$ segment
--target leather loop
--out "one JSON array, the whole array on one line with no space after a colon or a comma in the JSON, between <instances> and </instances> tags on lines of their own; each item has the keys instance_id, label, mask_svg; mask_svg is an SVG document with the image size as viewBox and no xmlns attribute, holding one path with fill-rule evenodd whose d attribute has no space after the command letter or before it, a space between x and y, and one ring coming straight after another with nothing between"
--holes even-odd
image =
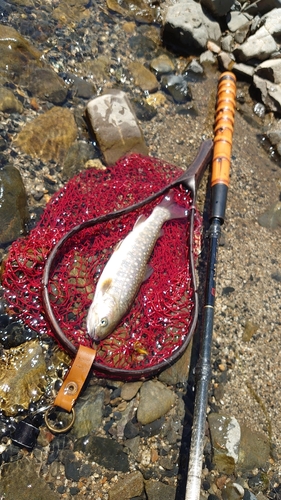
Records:
<instances>
[{"instance_id":1,"label":"leather loop","mask_svg":"<svg viewBox=\"0 0 281 500\"><path fill-rule=\"evenodd\" d=\"M96 349L89 348L84 346L80 345L78 349L77 353L70 370L67 375L54 401L54 405L64 409L69 412L70 412L81 391L87 377L91 369L94 360L96 355Z\"/></svg>"}]
</instances>

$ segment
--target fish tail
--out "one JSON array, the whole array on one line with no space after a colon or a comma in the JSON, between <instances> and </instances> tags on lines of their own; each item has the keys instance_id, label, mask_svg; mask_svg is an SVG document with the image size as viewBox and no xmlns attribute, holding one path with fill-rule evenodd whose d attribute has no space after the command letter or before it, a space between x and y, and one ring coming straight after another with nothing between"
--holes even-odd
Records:
<instances>
[{"instance_id":1,"label":"fish tail","mask_svg":"<svg viewBox=\"0 0 281 500\"><path fill-rule=\"evenodd\" d=\"M180 206L175 200L174 190L170 190L158 206L167 209L169 213L169 219L185 218L188 214L188 210L184 207Z\"/></svg>"}]
</instances>

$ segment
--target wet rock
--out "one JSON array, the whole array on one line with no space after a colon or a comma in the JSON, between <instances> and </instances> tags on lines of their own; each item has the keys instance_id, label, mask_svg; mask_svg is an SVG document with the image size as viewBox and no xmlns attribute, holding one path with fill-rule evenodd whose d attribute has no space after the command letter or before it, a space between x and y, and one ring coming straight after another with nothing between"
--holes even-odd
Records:
<instances>
[{"instance_id":1,"label":"wet rock","mask_svg":"<svg viewBox=\"0 0 281 500\"><path fill-rule=\"evenodd\" d=\"M76 417L74 425L71 432L78 438L83 437L92 432L96 430L100 427L102 420L103 413L104 393L103 389L97 386L89 386L79 399L75 407Z\"/></svg>"},{"instance_id":2,"label":"wet rock","mask_svg":"<svg viewBox=\"0 0 281 500\"><path fill-rule=\"evenodd\" d=\"M142 63L136 62L131 62L128 67L128 68L134 79L135 85L140 87L144 91L151 92L155 92L158 88L158 82L154 74L146 68Z\"/></svg>"},{"instance_id":3,"label":"wet rock","mask_svg":"<svg viewBox=\"0 0 281 500\"><path fill-rule=\"evenodd\" d=\"M185 54L201 53L206 49L208 40L212 40L216 42L220 41L221 33L219 24L209 16L204 13L201 6L192 0L179 0L176 4L169 6L166 11L164 20L163 39L164 43L169 47L174 47Z\"/></svg>"},{"instance_id":4,"label":"wet rock","mask_svg":"<svg viewBox=\"0 0 281 500\"><path fill-rule=\"evenodd\" d=\"M246 425L242 423L241 426L241 437L239 451L238 469L244 472L251 470L255 468L260 468L264 467L269 458L270 452L270 445L269 440L265 434L260 432L249 429Z\"/></svg>"},{"instance_id":5,"label":"wet rock","mask_svg":"<svg viewBox=\"0 0 281 500\"><path fill-rule=\"evenodd\" d=\"M3 468L1 475L0 490L0 495L7 500L29 500L32 498L38 500L44 500L48 497L48 500L59 500L60 495L51 490L45 480L37 474L37 463L29 457L25 457L17 463L16 472L16 481L15 478L15 465L12 463L6 464Z\"/></svg>"},{"instance_id":6,"label":"wet rock","mask_svg":"<svg viewBox=\"0 0 281 500\"><path fill-rule=\"evenodd\" d=\"M75 96L80 97L84 99L89 99L94 95L96 94L96 88L92 81L88 81L86 80L77 76L72 73L68 72L67 72L60 75L62 77L66 84L68 84L71 88Z\"/></svg>"},{"instance_id":7,"label":"wet rock","mask_svg":"<svg viewBox=\"0 0 281 500\"><path fill-rule=\"evenodd\" d=\"M238 30L239 30L243 27L247 26L249 27L252 16L246 15L239 11L232 11L227 17L227 25L229 30L234 33Z\"/></svg>"},{"instance_id":8,"label":"wet rock","mask_svg":"<svg viewBox=\"0 0 281 500\"><path fill-rule=\"evenodd\" d=\"M179 383L185 383L188 377L190 365L190 361L192 346L191 341L185 352L173 365L169 367L161 373L158 377L160 381L168 385L175 385Z\"/></svg>"},{"instance_id":9,"label":"wet rock","mask_svg":"<svg viewBox=\"0 0 281 500\"><path fill-rule=\"evenodd\" d=\"M0 336L0 341L5 349L9 349L13 347L16 347L24 343L37 337L37 333L35 331L25 327L22 323L15 321L9 321L5 328L1 331Z\"/></svg>"},{"instance_id":10,"label":"wet rock","mask_svg":"<svg viewBox=\"0 0 281 500\"><path fill-rule=\"evenodd\" d=\"M244 496L244 489L242 486L235 482L230 481L230 482L226 484L222 491L222 499L225 500L243 500Z\"/></svg>"},{"instance_id":11,"label":"wet rock","mask_svg":"<svg viewBox=\"0 0 281 500\"><path fill-rule=\"evenodd\" d=\"M181 75L168 75L162 77L161 82L161 87L167 93L172 96L175 102L179 104L183 104L192 100L191 91L187 82L185 78Z\"/></svg>"},{"instance_id":12,"label":"wet rock","mask_svg":"<svg viewBox=\"0 0 281 500\"><path fill-rule=\"evenodd\" d=\"M89 4L88 0L73 0L69 1L67 0L63 0L59 2L57 7L53 10L52 15L53 18L61 23L65 24L72 23L78 23L82 21L90 15Z\"/></svg>"},{"instance_id":13,"label":"wet rock","mask_svg":"<svg viewBox=\"0 0 281 500\"><path fill-rule=\"evenodd\" d=\"M234 0L201 0L201 4L205 7L216 16L221 17L219 16L223 16L229 12L232 6L235 2Z\"/></svg>"},{"instance_id":14,"label":"wet rock","mask_svg":"<svg viewBox=\"0 0 281 500\"><path fill-rule=\"evenodd\" d=\"M146 1L142 0L107 0L107 7L111 10L118 13L124 17L130 19L135 19L137 22L152 23L157 19L158 15L158 10L155 8L150 6Z\"/></svg>"},{"instance_id":15,"label":"wet rock","mask_svg":"<svg viewBox=\"0 0 281 500\"><path fill-rule=\"evenodd\" d=\"M139 422L143 425L148 424L158 419L167 413L171 408L175 402L175 394L171 390L166 387L160 382L155 380L156 381L148 381L143 384L140 391L140 399L139 406L137 412L137 418Z\"/></svg>"},{"instance_id":16,"label":"wet rock","mask_svg":"<svg viewBox=\"0 0 281 500\"><path fill-rule=\"evenodd\" d=\"M174 71L175 67L173 62L169 56L165 54L161 54L161 55L155 58L151 61L150 66L155 72L157 75L161 75L169 73L171 73Z\"/></svg>"},{"instance_id":17,"label":"wet rock","mask_svg":"<svg viewBox=\"0 0 281 500\"><path fill-rule=\"evenodd\" d=\"M72 177L77 174L86 167L86 163L90 160L95 160L96 152L92 145L83 141L75 141L70 147L64 160L62 174L64 179L68 180Z\"/></svg>"},{"instance_id":18,"label":"wet rock","mask_svg":"<svg viewBox=\"0 0 281 500\"><path fill-rule=\"evenodd\" d=\"M148 150L145 144L142 132L139 126L133 109L129 100L124 92L116 90L111 91L90 101L87 106L86 111L92 130L99 144L101 150L108 165L114 164L118 159L127 153L135 152L147 155Z\"/></svg>"},{"instance_id":19,"label":"wet rock","mask_svg":"<svg viewBox=\"0 0 281 500\"><path fill-rule=\"evenodd\" d=\"M170 500L175 497L176 491L176 487L172 486L162 483L159 481L154 481L153 479L149 479L145 484L145 489L147 497L148 500Z\"/></svg>"},{"instance_id":20,"label":"wet rock","mask_svg":"<svg viewBox=\"0 0 281 500\"><path fill-rule=\"evenodd\" d=\"M143 477L140 471L136 471L127 475L122 479L117 482L112 488L109 493L109 500L120 500L120 498L125 500L142 495L143 490L144 488L144 484Z\"/></svg>"},{"instance_id":21,"label":"wet rock","mask_svg":"<svg viewBox=\"0 0 281 500\"><path fill-rule=\"evenodd\" d=\"M0 87L0 111L1 111L5 113L22 113L23 111L23 105L15 96L12 91L4 87Z\"/></svg>"},{"instance_id":22,"label":"wet rock","mask_svg":"<svg viewBox=\"0 0 281 500\"><path fill-rule=\"evenodd\" d=\"M19 171L11 165L7 165L0 170L0 214L1 222L0 245L4 245L16 239L25 231L27 223L29 219L27 203L27 197L24 185Z\"/></svg>"},{"instance_id":23,"label":"wet rock","mask_svg":"<svg viewBox=\"0 0 281 500\"><path fill-rule=\"evenodd\" d=\"M46 67L41 68L36 66L29 68L32 73L32 79L29 74L22 76L20 80L21 85L27 88L30 94L36 96L40 98L48 101L56 105L60 105L64 103L66 99L68 90L62 79L50 68Z\"/></svg>"},{"instance_id":24,"label":"wet rock","mask_svg":"<svg viewBox=\"0 0 281 500\"><path fill-rule=\"evenodd\" d=\"M62 163L71 145L75 140L77 136L77 127L72 112L66 108L54 107L36 118L31 122L27 123L14 140L14 144L27 154L45 161L53 160Z\"/></svg>"},{"instance_id":25,"label":"wet rock","mask_svg":"<svg viewBox=\"0 0 281 500\"><path fill-rule=\"evenodd\" d=\"M280 84L281 82L281 59L271 59L261 63L255 70L255 74L259 76L259 77L272 82L276 84Z\"/></svg>"},{"instance_id":26,"label":"wet rock","mask_svg":"<svg viewBox=\"0 0 281 500\"><path fill-rule=\"evenodd\" d=\"M234 50L234 54L239 62L245 62L251 59L255 58L262 61L270 57L271 54L278 50L278 46L273 37L268 31L265 26L262 26L255 34L250 36L245 42Z\"/></svg>"},{"instance_id":27,"label":"wet rock","mask_svg":"<svg viewBox=\"0 0 281 500\"><path fill-rule=\"evenodd\" d=\"M129 468L128 456L123 450L123 446L116 441L102 437L90 435L85 437L78 439L75 445L75 451L82 451L88 456L89 460L93 461L105 467L110 470L114 470L124 472L128 472Z\"/></svg>"},{"instance_id":28,"label":"wet rock","mask_svg":"<svg viewBox=\"0 0 281 500\"><path fill-rule=\"evenodd\" d=\"M258 76L254 74L253 79L254 85L258 88L261 93L262 100L266 107L271 110L275 112L281 112L281 85L273 83Z\"/></svg>"},{"instance_id":29,"label":"wet rock","mask_svg":"<svg viewBox=\"0 0 281 500\"><path fill-rule=\"evenodd\" d=\"M133 399L136 395L140 388L142 384L141 380L136 382L134 382L124 383L124 384L121 388L121 396L125 401L129 401Z\"/></svg>"},{"instance_id":30,"label":"wet rock","mask_svg":"<svg viewBox=\"0 0 281 500\"><path fill-rule=\"evenodd\" d=\"M235 418L217 414L218 413L211 413L208 417L208 419L210 430L213 454L213 459L216 466L219 471L229 474L233 473L235 470L235 466L238 461L238 453L241 435L240 426L238 422Z\"/></svg>"},{"instance_id":31,"label":"wet rock","mask_svg":"<svg viewBox=\"0 0 281 500\"><path fill-rule=\"evenodd\" d=\"M61 104L66 99L67 89L62 79L42 60L40 52L36 49L23 37L14 29L0 24L0 79L3 81L12 81L28 89L31 94L46 99L55 104Z\"/></svg>"},{"instance_id":32,"label":"wet rock","mask_svg":"<svg viewBox=\"0 0 281 500\"><path fill-rule=\"evenodd\" d=\"M37 340L33 340L22 345L22 346L5 351L0 361L0 386L1 408L5 411L6 415L13 415L17 413L19 408L28 409L30 403L38 400L42 394L47 384L45 377L46 369L45 361L41 346Z\"/></svg>"}]
</instances>

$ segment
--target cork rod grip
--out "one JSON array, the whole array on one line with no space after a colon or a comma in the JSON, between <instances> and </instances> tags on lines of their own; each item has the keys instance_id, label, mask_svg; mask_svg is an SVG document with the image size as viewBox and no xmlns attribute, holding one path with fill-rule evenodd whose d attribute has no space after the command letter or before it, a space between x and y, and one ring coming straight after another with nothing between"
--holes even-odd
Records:
<instances>
[{"instance_id":1,"label":"cork rod grip","mask_svg":"<svg viewBox=\"0 0 281 500\"><path fill-rule=\"evenodd\" d=\"M230 72L223 72L219 80L217 94L217 101L216 105L214 148L212 167L212 171L211 186L219 182L229 185L230 162L232 145L232 140L234 124L234 118L236 102L236 79L234 74Z\"/></svg>"},{"instance_id":2,"label":"cork rod grip","mask_svg":"<svg viewBox=\"0 0 281 500\"><path fill-rule=\"evenodd\" d=\"M236 103L236 76L231 72L225 72L220 76L218 84L214 133L214 148L212 164L211 184L213 200L212 213L211 217L219 217L223 222L227 193L227 189L229 185L232 141L234 126L234 119Z\"/></svg>"}]
</instances>

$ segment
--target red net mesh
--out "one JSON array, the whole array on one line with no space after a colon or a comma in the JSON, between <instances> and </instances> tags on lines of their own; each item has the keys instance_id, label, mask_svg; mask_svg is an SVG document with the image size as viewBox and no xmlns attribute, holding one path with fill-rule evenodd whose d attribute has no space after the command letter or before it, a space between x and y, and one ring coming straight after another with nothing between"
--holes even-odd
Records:
<instances>
[{"instance_id":1,"label":"red net mesh","mask_svg":"<svg viewBox=\"0 0 281 500\"><path fill-rule=\"evenodd\" d=\"M15 241L12 245L6 262L2 281L9 309L28 326L42 333L54 335L43 308L41 280L45 262L54 245L75 226L89 219L114 211L142 200L163 187L182 173L175 167L159 160L138 155L131 155L117 162L114 167L104 170L88 169L71 179L49 202L40 221L27 237ZM189 331L194 305L194 286L192 282L188 256L189 220L173 220L164 224L164 235L157 241L150 263L153 270L152 276L143 283L132 308L112 335L102 341L97 353L96 363L111 369L138 370L157 365L167 359L182 345ZM114 220L81 230L68 240L59 251L50 278L48 289L53 310L63 332L76 347L80 344L90 346L91 342L86 333L85 323L87 314L100 273L111 254L113 248L132 228L138 216L142 213L149 215L160 198L144 207ZM192 202L189 193L179 187L175 192L176 202L188 208ZM198 213L195 222L195 235L200 233L201 219Z\"/></svg>"}]
</instances>

